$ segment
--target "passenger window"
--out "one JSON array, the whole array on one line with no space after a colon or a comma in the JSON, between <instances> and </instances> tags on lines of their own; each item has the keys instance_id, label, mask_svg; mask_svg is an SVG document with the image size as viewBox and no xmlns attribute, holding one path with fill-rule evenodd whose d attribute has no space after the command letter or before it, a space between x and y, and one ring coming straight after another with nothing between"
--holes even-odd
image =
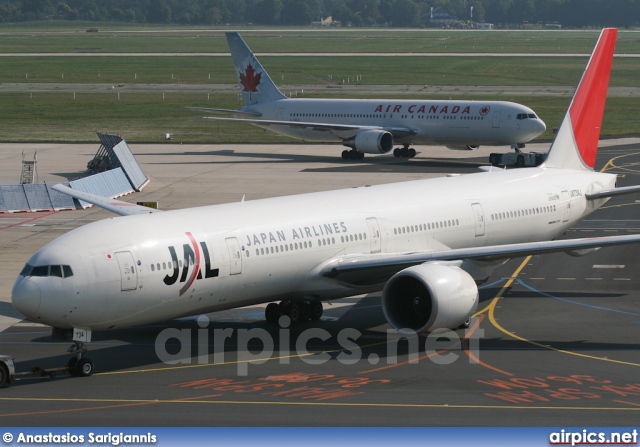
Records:
<instances>
[{"instance_id":1,"label":"passenger window","mask_svg":"<svg viewBox=\"0 0 640 447\"><path fill-rule=\"evenodd\" d=\"M62 267L64 276L65 278L73 276L73 273L71 267L68 265L63 265Z\"/></svg>"},{"instance_id":2,"label":"passenger window","mask_svg":"<svg viewBox=\"0 0 640 447\"><path fill-rule=\"evenodd\" d=\"M53 276L62 278L62 269L60 265L52 265L50 268L50 276Z\"/></svg>"}]
</instances>

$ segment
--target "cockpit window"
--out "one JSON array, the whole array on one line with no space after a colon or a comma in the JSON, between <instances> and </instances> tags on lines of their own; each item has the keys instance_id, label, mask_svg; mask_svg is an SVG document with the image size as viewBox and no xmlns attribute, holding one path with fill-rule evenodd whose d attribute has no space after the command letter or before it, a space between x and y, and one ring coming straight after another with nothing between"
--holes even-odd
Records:
<instances>
[{"instance_id":1,"label":"cockpit window","mask_svg":"<svg viewBox=\"0 0 640 447\"><path fill-rule=\"evenodd\" d=\"M534 114L530 113L529 114L525 113L521 113L516 115L518 120L531 119L535 119L538 117Z\"/></svg>"},{"instance_id":2,"label":"cockpit window","mask_svg":"<svg viewBox=\"0 0 640 447\"><path fill-rule=\"evenodd\" d=\"M65 278L73 276L72 268L68 265L57 265L33 266L27 263L19 275L26 277L44 277L51 276L56 277Z\"/></svg>"},{"instance_id":3,"label":"cockpit window","mask_svg":"<svg viewBox=\"0 0 640 447\"><path fill-rule=\"evenodd\" d=\"M33 268L34 267L27 263L24 267L20 274L20 276L22 276L27 277L31 275L31 272Z\"/></svg>"},{"instance_id":4,"label":"cockpit window","mask_svg":"<svg viewBox=\"0 0 640 447\"><path fill-rule=\"evenodd\" d=\"M30 276L43 277L48 276L49 272L49 266L34 266L31 272Z\"/></svg>"}]
</instances>

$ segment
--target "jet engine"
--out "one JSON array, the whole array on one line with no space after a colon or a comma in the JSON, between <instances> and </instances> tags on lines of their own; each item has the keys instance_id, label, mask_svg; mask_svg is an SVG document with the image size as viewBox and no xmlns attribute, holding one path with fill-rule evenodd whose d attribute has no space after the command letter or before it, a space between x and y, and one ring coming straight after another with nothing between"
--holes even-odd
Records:
<instances>
[{"instance_id":1,"label":"jet engine","mask_svg":"<svg viewBox=\"0 0 640 447\"><path fill-rule=\"evenodd\" d=\"M392 327L401 332L413 331L420 334L442 328L455 329L466 322L477 307L479 298L478 289L475 282L471 276L459 267L460 263L427 263L411 267L403 270L394 275L385 285L382 296L382 305L384 314L387 321Z\"/></svg>"},{"instance_id":2,"label":"jet engine","mask_svg":"<svg viewBox=\"0 0 640 447\"><path fill-rule=\"evenodd\" d=\"M368 130L357 133L354 137L343 140L343 145L351 148L363 153L378 154L384 154L392 150L393 146L393 138L392 134L386 131L378 130Z\"/></svg>"},{"instance_id":3,"label":"jet engine","mask_svg":"<svg viewBox=\"0 0 640 447\"><path fill-rule=\"evenodd\" d=\"M446 147L451 150L465 150L463 151L471 150L475 150L479 148L479 146L477 145L447 145Z\"/></svg>"}]
</instances>

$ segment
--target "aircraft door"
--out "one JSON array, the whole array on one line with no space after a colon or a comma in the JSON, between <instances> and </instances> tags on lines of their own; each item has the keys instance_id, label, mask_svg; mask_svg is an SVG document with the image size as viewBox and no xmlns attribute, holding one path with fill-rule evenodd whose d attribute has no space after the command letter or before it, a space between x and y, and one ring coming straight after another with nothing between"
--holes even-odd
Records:
<instances>
[{"instance_id":1,"label":"aircraft door","mask_svg":"<svg viewBox=\"0 0 640 447\"><path fill-rule=\"evenodd\" d=\"M483 211L480 203L474 203L471 205L473 210L475 219L475 237L484 236L485 230L485 223Z\"/></svg>"},{"instance_id":2,"label":"aircraft door","mask_svg":"<svg viewBox=\"0 0 640 447\"><path fill-rule=\"evenodd\" d=\"M495 128L500 128L501 115L501 111L497 111L493 113L493 123L492 127Z\"/></svg>"},{"instance_id":3,"label":"aircraft door","mask_svg":"<svg viewBox=\"0 0 640 447\"><path fill-rule=\"evenodd\" d=\"M277 120L282 121L284 120L284 108L278 108L276 111Z\"/></svg>"},{"instance_id":4,"label":"aircraft door","mask_svg":"<svg viewBox=\"0 0 640 447\"><path fill-rule=\"evenodd\" d=\"M378 222L376 218L367 218L366 220L369 228L371 244L371 253L379 253L381 250L381 235L379 226Z\"/></svg>"},{"instance_id":5,"label":"aircraft door","mask_svg":"<svg viewBox=\"0 0 640 447\"><path fill-rule=\"evenodd\" d=\"M234 238L226 238L226 242L228 249L229 255L230 275L234 275L242 273L242 257L239 242L238 244L237 238L233 237Z\"/></svg>"},{"instance_id":6,"label":"aircraft door","mask_svg":"<svg viewBox=\"0 0 640 447\"><path fill-rule=\"evenodd\" d=\"M561 192L562 196L562 206L564 207L563 222L568 222L570 218L571 210L571 202L570 198L569 193L568 191L563 191Z\"/></svg>"},{"instance_id":7,"label":"aircraft door","mask_svg":"<svg viewBox=\"0 0 640 447\"><path fill-rule=\"evenodd\" d=\"M121 290L123 291L136 290L138 284L137 267L131 252L126 251L124 252L116 252L115 256L118 263L121 277Z\"/></svg>"}]
</instances>

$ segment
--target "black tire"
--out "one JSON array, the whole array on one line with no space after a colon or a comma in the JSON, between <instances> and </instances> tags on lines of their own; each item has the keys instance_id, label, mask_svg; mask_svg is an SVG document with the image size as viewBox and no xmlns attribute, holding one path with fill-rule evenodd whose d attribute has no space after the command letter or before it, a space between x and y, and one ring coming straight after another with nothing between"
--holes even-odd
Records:
<instances>
[{"instance_id":1,"label":"black tire","mask_svg":"<svg viewBox=\"0 0 640 447\"><path fill-rule=\"evenodd\" d=\"M9 381L9 372L8 368L4 362L0 362L0 388L2 388L6 387Z\"/></svg>"},{"instance_id":2,"label":"black tire","mask_svg":"<svg viewBox=\"0 0 640 447\"><path fill-rule=\"evenodd\" d=\"M524 162L524 157L521 155L520 154L517 158L517 165L520 167L524 167L525 163Z\"/></svg>"},{"instance_id":3,"label":"black tire","mask_svg":"<svg viewBox=\"0 0 640 447\"><path fill-rule=\"evenodd\" d=\"M300 322L305 322L309 320L310 318L311 310L310 303L306 301L302 301L301 303L300 301L301 317Z\"/></svg>"},{"instance_id":4,"label":"black tire","mask_svg":"<svg viewBox=\"0 0 640 447\"><path fill-rule=\"evenodd\" d=\"M292 323L298 323L301 321L302 317L302 310L299 302L294 302L289 306L288 313Z\"/></svg>"},{"instance_id":5,"label":"black tire","mask_svg":"<svg viewBox=\"0 0 640 447\"><path fill-rule=\"evenodd\" d=\"M409 158L414 158L416 155L417 154L415 149L411 148L408 150L408 154Z\"/></svg>"},{"instance_id":6,"label":"black tire","mask_svg":"<svg viewBox=\"0 0 640 447\"><path fill-rule=\"evenodd\" d=\"M404 148L400 149L400 156L403 158L408 158L409 156L409 152L408 148Z\"/></svg>"},{"instance_id":7,"label":"black tire","mask_svg":"<svg viewBox=\"0 0 640 447\"><path fill-rule=\"evenodd\" d=\"M400 150L399 148L395 148L393 151L393 153L394 157L398 158L402 155L400 155Z\"/></svg>"},{"instance_id":8,"label":"black tire","mask_svg":"<svg viewBox=\"0 0 640 447\"><path fill-rule=\"evenodd\" d=\"M94 371L94 364L89 358L83 358L78 361L76 365L75 364L76 375L80 377L88 377L92 375Z\"/></svg>"},{"instance_id":9,"label":"black tire","mask_svg":"<svg viewBox=\"0 0 640 447\"><path fill-rule=\"evenodd\" d=\"M365 153L361 152L357 152L357 159L360 160L364 159L365 155Z\"/></svg>"},{"instance_id":10,"label":"black tire","mask_svg":"<svg viewBox=\"0 0 640 447\"><path fill-rule=\"evenodd\" d=\"M323 306L321 301L319 300L312 300L309 305L310 309L310 319L313 320L318 320L322 317L323 311Z\"/></svg>"},{"instance_id":11,"label":"black tire","mask_svg":"<svg viewBox=\"0 0 640 447\"><path fill-rule=\"evenodd\" d=\"M75 357L70 358L67 364L67 368L70 375L74 376L78 375L76 373L76 368L78 360L77 357L73 356Z\"/></svg>"},{"instance_id":12,"label":"black tire","mask_svg":"<svg viewBox=\"0 0 640 447\"><path fill-rule=\"evenodd\" d=\"M349 151L345 150L342 153L342 159L344 160L348 160L349 158Z\"/></svg>"},{"instance_id":13,"label":"black tire","mask_svg":"<svg viewBox=\"0 0 640 447\"><path fill-rule=\"evenodd\" d=\"M274 324L278 323L280 316L282 315L280 307L277 303L269 303L265 310L265 318L268 323Z\"/></svg>"}]
</instances>

